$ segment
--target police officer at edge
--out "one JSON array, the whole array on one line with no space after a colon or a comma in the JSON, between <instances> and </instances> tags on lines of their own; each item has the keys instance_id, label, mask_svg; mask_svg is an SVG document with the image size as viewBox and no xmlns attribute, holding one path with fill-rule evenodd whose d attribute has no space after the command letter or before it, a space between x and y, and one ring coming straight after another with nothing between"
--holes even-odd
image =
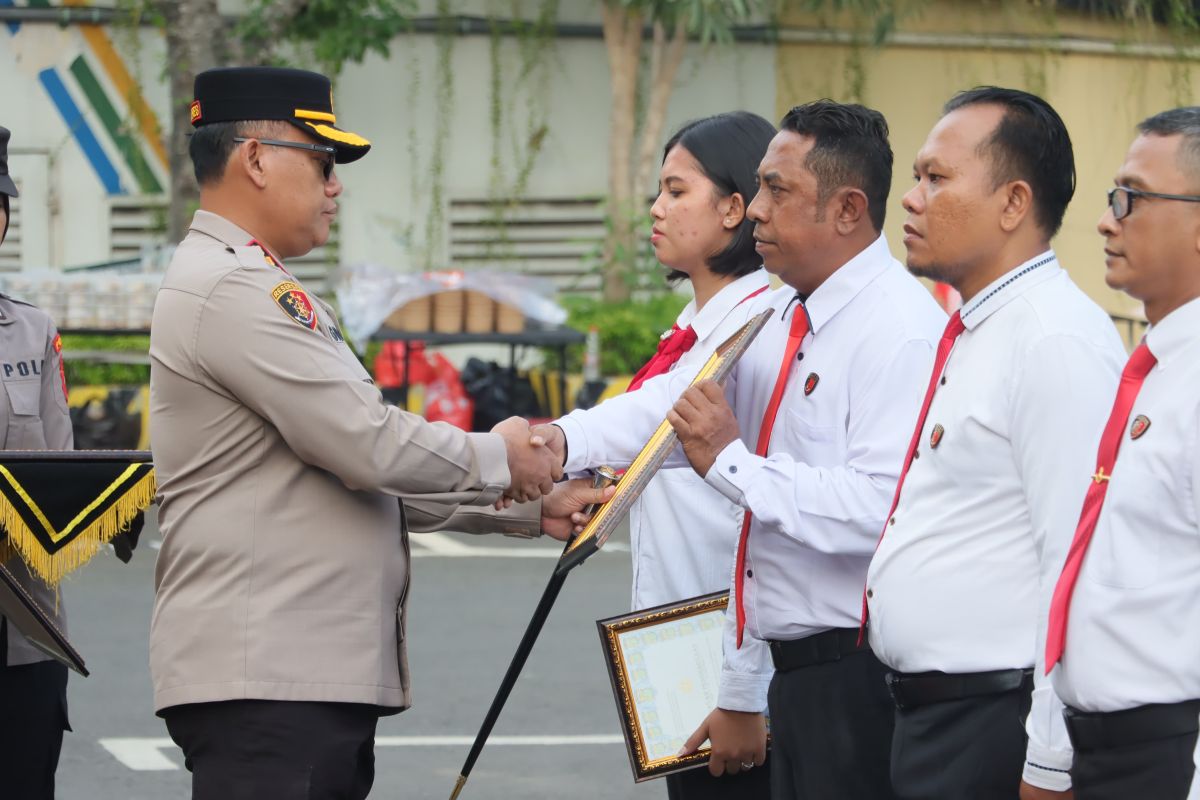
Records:
<instances>
[{"instance_id":1,"label":"police officer at edge","mask_svg":"<svg viewBox=\"0 0 1200 800\"><path fill-rule=\"evenodd\" d=\"M190 152L201 191L200 208L172 261L157 296L151 332L151 443L159 482L162 547L156 569L156 599L149 643L156 708L192 770L194 798L269 797L278 800L367 797L374 775L373 737L379 715L397 713L410 705L405 636L405 603L409 576L408 528L567 536L583 506L612 496L577 481L567 499L537 500L561 474L560 461L541 443L530 441L524 421L506 421L490 433L468 433L388 406L343 338L334 311L289 274L286 261L326 243L342 188L333 166L358 160L370 150L368 140L336 127L330 81L302 70L257 67L208 70L196 77ZM491 507L506 498L519 503L498 513Z\"/></svg>"},{"instance_id":2,"label":"police officer at edge","mask_svg":"<svg viewBox=\"0 0 1200 800\"><path fill-rule=\"evenodd\" d=\"M0 767L4 796L29 800L54 800L55 777L64 731L70 729L67 714L67 668L32 645L9 621L0 615ZM0 415L0 443L4 449L74 450L61 357L61 341L52 319L36 307L0 294ZM4 565L64 632L65 618L61 600L55 596L55 591L34 576L20 557L12 558ZM19 196L8 170L7 149L11 131L0 126L0 245L8 233L10 199Z\"/></svg>"}]
</instances>

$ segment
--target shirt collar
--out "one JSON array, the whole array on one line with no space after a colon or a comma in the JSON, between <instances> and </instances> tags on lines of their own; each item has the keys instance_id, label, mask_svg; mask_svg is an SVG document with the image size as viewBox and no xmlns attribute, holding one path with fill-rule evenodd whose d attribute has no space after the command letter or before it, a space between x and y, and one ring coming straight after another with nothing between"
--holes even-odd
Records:
<instances>
[{"instance_id":1,"label":"shirt collar","mask_svg":"<svg viewBox=\"0 0 1200 800\"><path fill-rule=\"evenodd\" d=\"M865 287L881 274L893 261L885 236L881 234L877 239L835 271L805 301L813 335L817 334L822 326L831 319L843 308Z\"/></svg>"},{"instance_id":2,"label":"shirt collar","mask_svg":"<svg viewBox=\"0 0 1200 800\"><path fill-rule=\"evenodd\" d=\"M200 209L196 211L189 229L209 236L231 246L243 246L250 242L254 237L234 223L217 214Z\"/></svg>"},{"instance_id":3,"label":"shirt collar","mask_svg":"<svg viewBox=\"0 0 1200 800\"><path fill-rule=\"evenodd\" d=\"M1200 331L1200 298L1192 300L1169 313L1155 325L1151 326L1146 333L1146 342L1151 352L1156 358L1160 367L1164 367L1198 340L1197 331Z\"/></svg>"},{"instance_id":4,"label":"shirt collar","mask_svg":"<svg viewBox=\"0 0 1200 800\"><path fill-rule=\"evenodd\" d=\"M698 341L702 341L718 328L728 315L752 293L769 286L769 280L764 270L760 268L751 273L742 276L723 287L711 298L698 313L695 307L695 299L688 303L678 317L676 324L681 328L685 328L690 324L697 336Z\"/></svg>"},{"instance_id":5,"label":"shirt collar","mask_svg":"<svg viewBox=\"0 0 1200 800\"><path fill-rule=\"evenodd\" d=\"M1049 279L1061 271L1053 250L1047 250L1021 264L998 278L982 290L961 308L961 318L967 330L972 330L996 311L1031 288Z\"/></svg>"}]
</instances>

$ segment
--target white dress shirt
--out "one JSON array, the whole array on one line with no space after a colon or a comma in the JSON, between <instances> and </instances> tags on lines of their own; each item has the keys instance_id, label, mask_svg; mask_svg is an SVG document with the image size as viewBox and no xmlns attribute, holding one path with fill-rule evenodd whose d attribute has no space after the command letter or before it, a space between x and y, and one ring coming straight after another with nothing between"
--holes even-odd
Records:
<instances>
[{"instance_id":1,"label":"white dress shirt","mask_svg":"<svg viewBox=\"0 0 1200 800\"><path fill-rule=\"evenodd\" d=\"M754 455L753 447L780 368L792 315L800 310L789 287L756 298L755 312L770 306L777 312L731 374L726 390L739 425L740 437L721 452L706 476L707 482L753 515L748 544L744 596L749 636L761 640L791 640L832 629L858 626L865 570L887 511L945 317L926 289L892 257L882 236L829 277L806 301L812 327L794 364L774 426L768 457ZM574 413L560 421L568 441L568 469L603 463L629 463L695 373L677 370L646 382L638 391L604 403L584 416ZM753 672L738 667L729 614L719 706L730 710L759 711L765 709L770 672ZM685 463L679 449L668 464Z\"/></svg>"},{"instance_id":2,"label":"white dress shirt","mask_svg":"<svg viewBox=\"0 0 1200 800\"><path fill-rule=\"evenodd\" d=\"M1048 251L998 278L960 310L965 327L949 356L918 442L917 453L867 576L871 647L885 664L899 671L963 673L1031 667L1042 662L1048 604L1074 530L1098 444L1126 355L1109 316L1076 287ZM1033 704L1028 721L1029 742L1025 780L1048 789L1068 788L1071 751L1054 693L1037 668Z\"/></svg>"},{"instance_id":3,"label":"white dress shirt","mask_svg":"<svg viewBox=\"0 0 1200 800\"><path fill-rule=\"evenodd\" d=\"M1145 379L1130 412L1099 517L1071 598L1063 659L1052 675L1054 688L1066 704L1090 712L1111 712L1143 705L1200 699L1200 300L1193 300L1166 316L1146 333L1146 344L1158 360ZM1135 423L1143 416L1150 424L1138 438L1132 438ZM1095 448L1090 462L1080 471L1083 476L1095 472Z\"/></svg>"},{"instance_id":4,"label":"white dress shirt","mask_svg":"<svg viewBox=\"0 0 1200 800\"><path fill-rule=\"evenodd\" d=\"M743 516L742 508L709 487L690 466L659 470L630 510L630 525L633 575L632 608L643 609L727 589ZM722 342L738 331L754 313L754 298L747 300L750 295L770 288L766 271L759 269L726 285L697 312L694 299L683 309L675 323L682 329L691 326L698 338L693 346L672 368L695 373ZM769 661L769 653L763 648L762 657Z\"/></svg>"}]
</instances>

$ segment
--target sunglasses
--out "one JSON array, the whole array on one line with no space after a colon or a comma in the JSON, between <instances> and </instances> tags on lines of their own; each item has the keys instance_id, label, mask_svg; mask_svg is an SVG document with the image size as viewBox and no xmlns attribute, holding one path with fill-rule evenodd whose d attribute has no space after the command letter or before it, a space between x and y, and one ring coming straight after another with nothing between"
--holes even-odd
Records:
<instances>
[{"instance_id":1,"label":"sunglasses","mask_svg":"<svg viewBox=\"0 0 1200 800\"><path fill-rule=\"evenodd\" d=\"M330 181L335 164L336 148L332 146L261 138L234 137L233 142L242 143L249 141L257 141L261 144L280 147L299 149L326 154L326 158L320 160L323 177L326 182Z\"/></svg>"},{"instance_id":2,"label":"sunglasses","mask_svg":"<svg viewBox=\"0 0 1200 800\"><path fill-rule=\"evenodd\" d=\"M1115 220L1122 220L1132 212L1134 197L1145 197L1190 202L1200 202L1200 196L1168 194L1144 191L1122 187L1116 187L1108 191L1108 204Z\"/></svg>"}]
</instances>

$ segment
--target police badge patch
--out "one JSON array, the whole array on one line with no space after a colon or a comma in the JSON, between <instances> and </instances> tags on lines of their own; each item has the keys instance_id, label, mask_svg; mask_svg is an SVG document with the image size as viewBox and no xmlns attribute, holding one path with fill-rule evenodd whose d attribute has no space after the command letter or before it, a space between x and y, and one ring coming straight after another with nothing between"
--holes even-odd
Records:
<instances>
[{"instance_id":1,"label":"police badge patch","mask_svg":"<svg viewBox=\"0 0 1200 800\"><path fill-rule=\"evenodd\" d=\"M808 374L803 387L805 396L811 395L819 383L819 375L815 372Z\"/></svg>"},{"instance_id":2,"label":"police badge patch","mask_svg":"<svg viewBox=\"0 0 1200 800\"><path fill-rule=\"evenodd\" d=\"M944 427L940 424L936 424L932 430L930 438L930 447L936 449L939 445L944 435Z\"/></svg>"},{"instance_id":3,"label":"police badge patch","mask_svg":"<svg viewBox=\"0 0 1200 800\"><path fill-rule=\"evenodd\" d=\"M1139 439L1149 429L1151 422L1147 416L1143 415L1138 415L1134 420L1131 426L1130 435L1133 440Z\"/></svg>"},{"instance_id":4,"label":"police badge patch","mask_svg":"<svg viewBox=\"0 0 1200 800\"><path fill-rule=\"evenodd\" d=\"M314 306L303 289L297 284L291 281L285 281L276 285L272 292L273 299L287 315L299 324L311 330L317 330L317 316Z\"/></svg>"}]
</instances>

